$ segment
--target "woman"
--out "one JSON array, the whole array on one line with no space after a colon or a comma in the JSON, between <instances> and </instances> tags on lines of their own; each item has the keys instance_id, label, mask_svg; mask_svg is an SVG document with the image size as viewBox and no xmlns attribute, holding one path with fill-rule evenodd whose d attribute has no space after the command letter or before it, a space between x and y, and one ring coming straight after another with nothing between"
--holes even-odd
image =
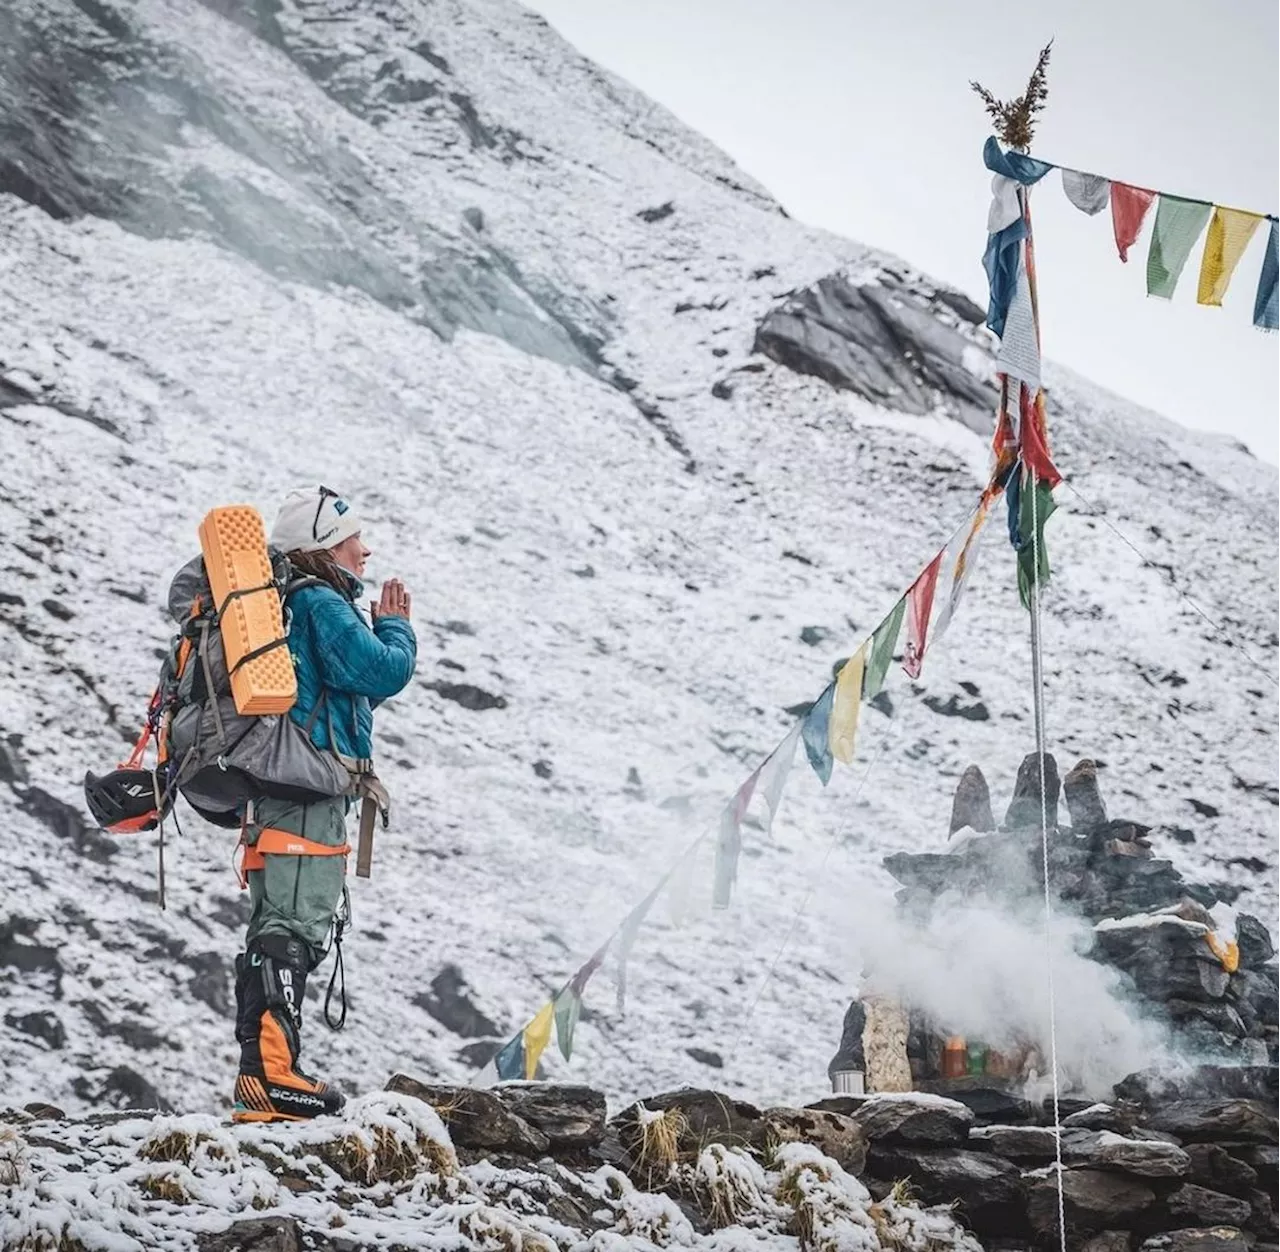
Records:
<instances>
[{"instance_id":1,"label":"woman","mask_svg":"<svg viewBox=\"0 0 1280 1252\"><path fill-rule=\"evenodd\" d=\"M236 957L237 1041L242 1045L233 1121L261 1121L305 1118L338 1110L344 1099L336 1089L305 1074L298 1066L306 978L324 960L344 889L347 845L345 827L351 797L341 796L308 805L264 798L247 805L245 817L246 868L252 908L244 953ZM309 582L288 594L289 646L297 678L298 696L291 715L319 748L367 763L372 754L372 708L405 688L415 671L416 639L409 621L411 601L400 580L387 581L372 609L372 627L357 608L368 549L362 541L358 514L339 494L322 486L289 492L269 538ZM262 842L304 849L301 855L255 850L264 831L291 836L287 841L273 835Z\"/></svg>"}]
</instances>

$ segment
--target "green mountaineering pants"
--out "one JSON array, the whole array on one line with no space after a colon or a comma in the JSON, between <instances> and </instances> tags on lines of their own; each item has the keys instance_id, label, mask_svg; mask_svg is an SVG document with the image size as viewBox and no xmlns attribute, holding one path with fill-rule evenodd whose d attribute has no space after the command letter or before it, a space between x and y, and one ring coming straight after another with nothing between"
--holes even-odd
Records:
<instances>
[{"instance_id":1,"label":"green mountaineering pants","mask_svg":"<svg viewBox=\"0 0 1280 1252\"><path fill-rule=\"evenodd\" d=\"M296 936L309 947L312 969L324 958L330 929L343 892L346 856L339 855L295 855L264 853L264 869L250 869L247 875L252 911L246 937L246 949L264 935ZM245 838L248 844L255 845L262 830L268 828L295 834L313 842L335 847L346 843L345 821L349 799L342 796L309 804L269 799L256 800Z\"/></svg>"}]
</instances>

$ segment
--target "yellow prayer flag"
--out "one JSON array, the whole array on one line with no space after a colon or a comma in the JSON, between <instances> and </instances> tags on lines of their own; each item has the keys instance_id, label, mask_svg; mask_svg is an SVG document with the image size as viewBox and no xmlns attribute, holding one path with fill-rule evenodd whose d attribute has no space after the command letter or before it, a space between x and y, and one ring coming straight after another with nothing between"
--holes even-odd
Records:
<instances>
[{"instance_id":1,"label":"yellow prayer flag","mask_svg":"<svg viewBox=\"0 0 1280 1252\"><path fill-rule=\"evenodd\" d=\"M848 765L853 761L857 727L862 696L864 671L870 642L865 641L857 653L847 661L838 675L834 697L833 707L828 726L828 744L833 758Z\"/></svg>"},{"instance_id":2,"label":"yellow prayer flag","mask_svg":"<svg viewBox=\"0 0 1280 1252\"><path fill-rule=\"evenodd\" d=\"M1262 217L1248 212L1215 206L1205 244L1199 278L1197 300L1200 305L1220 306L1235 269Z\"/></svg>"},{"instance_id":3,"label":"yellow prayer flag","mask_svg":"<svg viewBox=\"0 0 1280 1252\"><path fill-rule=\"evenodd\" d=\"M525 1079L530 1081L534 1079L540 1057L550 1041L554 1020L554 1001L549 1001L526 1027L523 1033L525 1072Z\"/></svg>"}]
</instances>

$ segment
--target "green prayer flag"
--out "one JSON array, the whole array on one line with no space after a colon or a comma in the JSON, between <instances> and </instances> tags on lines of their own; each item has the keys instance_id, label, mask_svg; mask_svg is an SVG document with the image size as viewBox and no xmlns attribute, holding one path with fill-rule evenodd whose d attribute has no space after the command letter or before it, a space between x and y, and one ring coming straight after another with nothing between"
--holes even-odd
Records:
<instances>
[{"instance_id":1,"label":"green prayer flag","mask_svg":"<svg viewBox=\"0 0 1280 1252\"><path fill-rule=\"evenodd\" d=\"M1024 607L1030 609L1034 585L1037 581L1043 587L1050 579L1051 571L1044 535L1044 524L1057 508L1052 489L1046 481L1037 479L1032 490L1030 484L1024 485L1020 499L1019 533L1024 538L1017 555L1018 581L1021 600Z\"/></svg>"},{"instance_id":2,"label":"green prayer flag","mask_svg":"<svg viewBox=\"0 0 1280 1252\"><path fill-rule=\"evenodd\" d=\"M1191 251L1210 217L1213 205L1161 194L1150 242L1147 264L1147 295L1172 298L1176 285Z\"/></svg>"},{"instance_id":3,"label":"green prayer flag","mask_svg":"<svg viewBox=\"0 0 1280 1252\"><path fill-rule=\"evenodd\" d=\"M881 691L892 662L906 610L906 600L904 596L876 630L872 639L870 656L865 668L863 688L863 698L868 701Z\"/></svg>"},{"instance_id":4,"label":"green prayer flag","mask_svg":"<svg viewBox=\"0 0 1280 1252\"><path fill-rule=\"evenodd\" d=\"M554 1008L555 1025L558 1046L565 1060L571 1059L574 1032L580 1015L582 1002L580 994L570 985L565 987L556 998Z\"/></svg>"}]
</instances>

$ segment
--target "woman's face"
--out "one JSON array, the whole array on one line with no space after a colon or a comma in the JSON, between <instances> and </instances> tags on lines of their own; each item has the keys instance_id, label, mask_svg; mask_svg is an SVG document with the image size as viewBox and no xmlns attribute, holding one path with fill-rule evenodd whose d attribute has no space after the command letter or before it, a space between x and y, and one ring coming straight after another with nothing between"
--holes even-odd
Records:
<instances>
[{"instance_id":1,"label":"woman's face","mask_svg":"<svg viewBox=\"0 0 1280 1252\"><path fill-rule=\"evenodd\" d=\"M371 555L371 550L364 545L360 533L356 533L329 550L337 564L357 578L362 578L367 558Z\"/></svg>"}]
</instances>

